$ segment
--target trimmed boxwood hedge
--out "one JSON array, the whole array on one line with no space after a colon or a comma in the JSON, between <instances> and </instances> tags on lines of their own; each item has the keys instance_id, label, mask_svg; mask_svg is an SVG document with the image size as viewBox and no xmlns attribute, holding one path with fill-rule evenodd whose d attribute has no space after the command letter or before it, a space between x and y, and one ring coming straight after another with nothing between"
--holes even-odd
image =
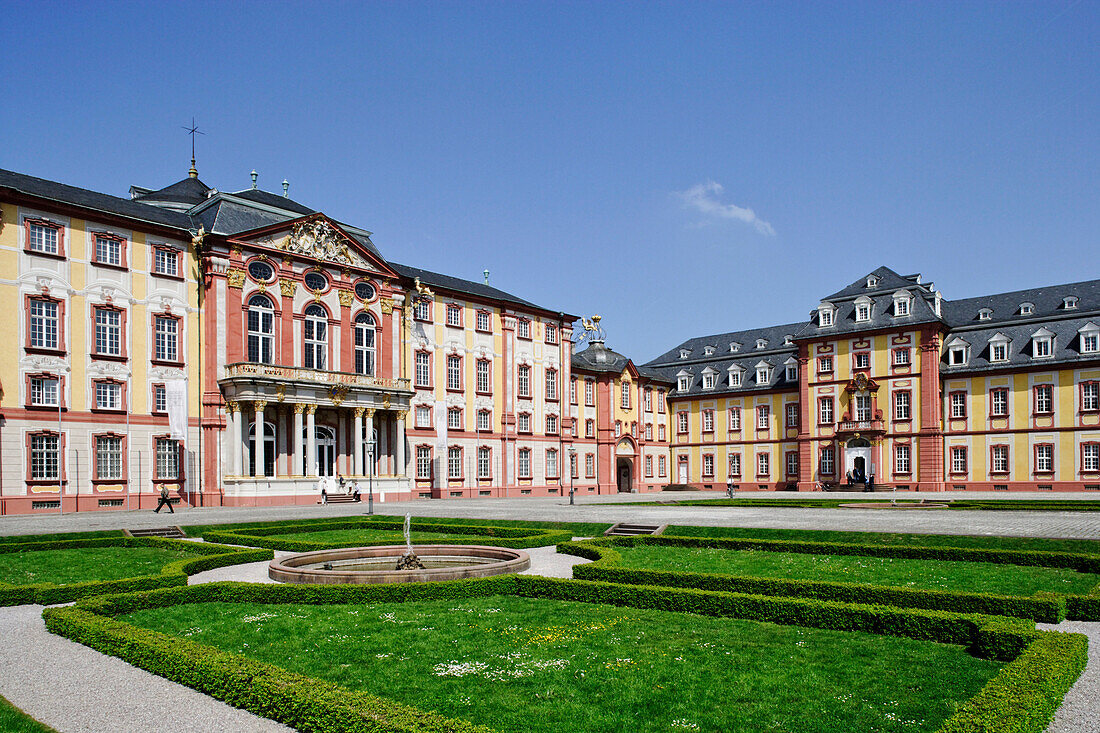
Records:
<instances>
[{"instance_id":1,"label":"trimmed boxwood hedge","mask_svg":"<svg viewBox=\"0 0 1100 733\"><path fill-rule=\"evenodd\" d=\"M451 599L503 594L666 610L898 636L969 646L973 654L1011 662L945 724L942 733L970 730L1041 733L1066 692L1083 669L1087 639L1080 635L1036 631L1032 621L967 614L890 608L824 601L512 575L438 583L355 586L318 586L215 583L85 599L72 607L57 607L44 610L47 629L226 702L301 730L320 733L372 731L447 731L488 733L489 729L435 715L295 673L239 655L121 622L113 617L141 609L205 602L296 603L336 604Z\"/></svg>"},{"instance_id":2,"label":"trimmed boxwood hedge","mask_svg":"<svg viewBox=\"0 0 1100 733\"><path fill-rule=\"evenodd\" d=\"M884 549L880 546L845 544L843 553L828 552L839 543L790 543L778 540L736 540L676 537L642 537L611 538L559 544L558 551L597 561L573 567L574 578L620 583L696 588L703 590L814 598L837 601L1020 617L1050 623L1058 623L1067 618L1078 620L1100 620L1100 584L1087 596L1040 593L1028 597L951 591L928 590L854 583L737 576L720 574L622 568L622 556L613 547L620 546L654 545L684 547L704 547L733 550L748 549L807 552L805 545L824 546L829 554L884 556L878 552L857 553L854 548ZM1041 556L1019 565L1065 567L1066 558L1058 557L1051 566L1043 562L1051 555L1073 555L1064 553L1009 551L1008 555L1033 554ZM972 558L952 558L949 553L937 552L937 560L968 560ZM960 548L902 548L914 549L958 550L968 555L972 550ZM745 547L746 542L751 545L766 541L766 547ZM785 544L795 544L796 550L784 549Z\"/></svg>"},{"instance_id":3,"label":"trimmed boxwood hedge","mask_svg":"<svg viewBox=\"0 0 1100 733\"><path fill-rule=\"evenodd\" d=\"M269 548L282 551L301 552L325 549L362 546L362 542L333 542L280 539L278 535L335 530L374 529L402 531L403 520L382 521L361 519L335 520L326 519L321 522L304 522L300 524L281 524L276 526L232 529L202 529L202 537L208 541ZM572 540L571 531L533 528L466 525L414 521L410 523L411 531L436 532L470 536L470 544L484 544L508 548L523 548L548 546ZM370 540L370 545L404 545L404 538Z\"/></svg>"},{"instance_id":4,"label":"trimmed boxwood hedge","mask_svg":"<svg viewBox=\"0 0 1100 733\"><path fill-rule=\"evenodd\" d=\"M42 541L21 544L11 543L0 545L0 554L89 547L150 547L186 551L200 556L177 560L167 563L158 574L103 581L94 581L66 584L41 583L26 585L13 585L0 583L0 606L20 605L33 603L47 605L71 602L81 598L103 594L131 592L171 586L185 586L189 575L214 568L273 559L273 551L264 549L245 549L209 543L202 543L154 537L138 538L121 536L97 539Z\"/></svg>"}]
</instances>

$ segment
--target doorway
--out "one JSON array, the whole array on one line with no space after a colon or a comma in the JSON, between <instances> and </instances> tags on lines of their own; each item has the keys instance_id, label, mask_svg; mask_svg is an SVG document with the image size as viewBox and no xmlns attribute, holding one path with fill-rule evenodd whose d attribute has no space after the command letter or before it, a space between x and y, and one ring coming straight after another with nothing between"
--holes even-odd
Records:
<instances>
[{"instance_id":1,"label":"doorway","mask_svg":"<svg viewBox=\"0 0 1100 733\"><path fill-rule=\"evenodd\" d=\"M336 446L335 429L325 426L315 426L315 448L319 476L335 476L336 456ZM302 475L309 475L309 470L307 459L303 450L303 458ZM303 446L308 445L306 429L303 429L302 438Z\"/></svg>"},{"instance_id":2,"label":"doorway","mask_svg":"<svg viewBox=\"0 0 1100 733\"><path fill-rule=\"evenodd\" d=\"M687 484L689 480L689 470L688 458L685 456L680 456L678 463L678 476L677 480L679 484Z\"/></svg>"},{"instance_id":3,"label":"doorway","mask_svg":"<svg viewBox=\"0 0 1100 733\"><path fill-rule=\"evenodd\" d=\"M617 459L617 488L620 493L630 493L632 490L632 459L621 457Z\"/></svg>"},{"instance_id":4,"label":"doorway","mask_svg":"<svg viewBox=\"0 0 1100 733\"><path fill-rule=\"evenodd\" d=\"M263 474L266 478L275 476L276 455L275 424L264 421L264 457ZM247 446L247 475L256 476L255 464L256 448L255 421L249 427Z\"/></svg>"},{"instance_id":5,"label":"doorway","mask_svg":"<svg viewBox=\"0 0 1100 733\"><path fill-rule=\"evenodd\" d=\"M871 461L871 446L868 440L861 438L856 438L848 441L845 447L845 466L846 476L851 475L858 481L864 481L874 473L874 466Z\"/></svg>"}]
</instances>

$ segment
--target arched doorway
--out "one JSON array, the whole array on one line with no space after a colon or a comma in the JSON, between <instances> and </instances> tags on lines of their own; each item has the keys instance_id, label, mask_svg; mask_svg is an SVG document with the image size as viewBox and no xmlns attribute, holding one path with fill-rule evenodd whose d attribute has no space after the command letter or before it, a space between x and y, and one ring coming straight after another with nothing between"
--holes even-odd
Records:
<instances>
[{"instance_id":1,"label":"arched doorway","mask_svg":"<svg viewBox=\"0 0 1100 733\"><path fill-rule=\"evenodd\" d=\"M264 421L264 458L263 475L267 477L275 476L276 455L275 424ZM255 421L249 425L247 448L247 475L256 476L255 465L256 448L255 443Z\"/></svg>"},{"instance_id":2,"label":"arched doorway","mask_svg":"<svg viewBox=\"0 0 1100 733\"><path fill-rule=\"evenodd\" d=\"M315 442L316 456L319 476L335 476L336 458L336 444L335 429L326 426L316 425L315 430ZM308 475L308 462L303 450L303 458L302 475ZM303 446L308 445L306 427L302 434Z\"/></svg>"},{"instance_id":3,"label":"arched doorway","mask_svg":"<svg viewBox=\"0 0 1100 733\"><path fill-rule=\"evenodd\" d=\"M853 438L846 443L845 450L845 466L846 476L850 475L858 481L864 481L873 473L874 469L871 459L871 444L866 438Z\"/></svg>"},{"instance_id":4,"label":"arched doorway","mask_svg":"<svg viewBox=\"0 0 1100 733\"><path fill-rule=\"evenodd\" d=\"M616 485L619 493L629 493L634 490L633 481L633 468L634 464L633 457L637 451L635 445L629 436L623 436L616 446Z\"/></svg>"}]
</instances>

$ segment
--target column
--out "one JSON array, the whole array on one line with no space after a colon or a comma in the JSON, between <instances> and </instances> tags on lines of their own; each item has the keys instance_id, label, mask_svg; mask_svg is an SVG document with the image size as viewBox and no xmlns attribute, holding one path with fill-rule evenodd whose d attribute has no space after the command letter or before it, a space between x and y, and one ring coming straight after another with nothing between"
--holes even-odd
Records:
<instances>
[{"instance_id":1,"label":"column","mask_svg":"<svg viewBox=\"0 0 1100 733\"><path fill-rule=\"evenodd\" d=\"M315 418L316 404L310 404L305 406L306 422L306 453L307 475L313 477L318 476L318 471L316 447Z\"/></svg>"},{"instance_id":2,"label":"column","mask_svg":"<svg viewBox=\"0 0 1100 733\"><path fill-rule=\"evenodd\" d=\"M236 401L228 401L225 408L231 417L230 428L228 432L229 464L230 472L237 477L242 474L242 456L243 452L242 437L242 431L241 406Z\"/></svg>"},{"instance_id":3,"label":"column","mask_svg":"<svg viewBox=\"0 0 1100 733\"><path fill-rule=\"evenodd\" d=\"M365 461L370 476L378 475L376 458L377 454L377 446L372 444L367 452L366 450ZM367 442L372 441L375 434L375 424L374 420L375 412L374 408L366 408L364 414L366 419L367 433Z\"/></svg>"},{"instance_id":4,"label":"column","mask_svg":"<svg viewBox=\"0 0 1100 733\"><path fill-rule=\"evenodd\" d=\"M336 466L335 471L337 475L345 476L349 473L348 468L347 423L345 410L341 409L338 406L335 411L337 416L336 427Z\"/></svg>"},{"instance_id":5,"label":"column","mask_svg":"<svg viewBox=\"0 0 1100 733\"><path fill-rule=\"evenodd\" d=\"M254 449L254 474L256 478L264 478L264 469L266 458L265 452L266 448L264 421L264 411L266 407L267 401L259 400L253 403L255 411Z\"/></svg>"},{"instance_id":6,"label":"column","mask_svg":"<svg viewBox=\"0 0 1100 733\"><path fill-rule=\"evenodd\" d=\"M288 473L292 476L300 475L303 466L301 453L302 447L302 438L303 426L302 415L305 409L306 405L301 403L296 403L293 407L293 420L292 435L290 440L291 450L291 469Z\"/></svg>"},{"instance_id":7,"label":"column","mask_svg":"<svg viewBox=\"0 0 1100 733\"><path fill-rule=\"evenodd\" d=\"M408 473L405 452L405 420L408 412L403 410L396 413L396 462L397 462L395 474L401 477L407 477Z\"/></svg>"},{"instance_id":8,"label":"column","mask_svg":"<svg viewBox=\"0 0 1100 733\"><path fill-rule=\"evenodd\" d=\"M361 407L354 407L354 413L352 441L353 445L354 475L359 476L365 475L364 471L363 456L363 417L365 408Z\"/></svg>"},{"instance_id":9,"label":"column","mask_svg":"<svg viewBox=\"0 0 1100 733\"><path fill-rule=\"evenodd\" d=\"M379 440L378 438L379 445L377 449L378 453L382 458L380 470L381 475L390 475L388 456L389 456L389 412L382 412L379 421Z\"/></svg>"}]
</instances>

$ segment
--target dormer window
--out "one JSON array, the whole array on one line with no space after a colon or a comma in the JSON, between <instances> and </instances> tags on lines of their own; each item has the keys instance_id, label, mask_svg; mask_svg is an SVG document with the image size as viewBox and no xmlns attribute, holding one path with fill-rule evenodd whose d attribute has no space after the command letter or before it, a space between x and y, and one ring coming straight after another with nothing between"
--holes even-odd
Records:
<instances>
[{"instance_id":1,"label":"dormer window","mask_svg":"<svg viewBox=\"0 0 1100 733\"><path fill-rule=\"evenodd\" d=\"M956 337L947 343L947 360L949 365L954 366L958 366L967 364L969 356L969 350L970 344L962 339Z\"/></svg>"},{"instance_id":2,"label":"dormer window","mask_svg":"<svg viewBox=\"0 0 1100 733\"><path fill-rule=\"evenodd\" d=\"M770 383L771 371L770 366L763 364L761 364L756 366L756 381L758 385L766 385Z\"/></svg>"},{"instance_id":3,"label":"dormer window","mask_svg":"<svg viewBox=\"0 0 1100 733\"><path fill-rule=\"evenodd\" d=\"M704 355L709 356L714 354L715 348L712 346L706 346L704 349Z\"/></svg>"},{"instance_id":4,"label":"dormer window","mask_svg":"<svg viewBox=\"0 0 1100 733\"><path fill-rule=\"evenodd\" d=\"M1078 298L1075 296L1068 296L1063 298L1063 309L1076 309L1078 305Z\"/></svg>"},{"instance_id":5,"label":"dormer window","mask_svg":"<svg viewBox=\"0 0 1100 733\"><path fill-rule=\"evenodd\" d=\"M867 278L866 284L869 289L878 287L880 281L878 277L874 275L872 275Z\"/></svg>"},{"instance_id":6,"label":"dormer window","mask_svg":"<svg viewBox=\"0 0 1100 733\"><path fill-rule=\"evenodd\" d=\"M819 327L825 327L832 326L834 321L833 319L834 313L831 307L821 306L818 311L818 323Z\"/></svg>"},{"instance_id":7,"label":"dormer window","mask_svg":"<svg viewBox=\"0 0 1100 733\"><path fill-rule=\"evenodd\" d=\"M981 321L987 321L992 319L993 313L992 309L986 308L981 308L978 313L978 319Z\"/></svg>"},{"instance_id":8,"label":"dormer window","mask_svg":"<svg viewBox=\"0 0 1100 733\"><path fill-rule=\"evenodd\" d=\"M733 388L740 387L742 383L742 371L739 367L733 366L729 368L728 377L728 381L729 387Z\"/></svg>"},{"instance_id":9,"label":"dormer window","mask_svg":"<svg viewBox=\"0 0 1100 733\"><path fill-rule=\"evenodd\" d=\"M797 381L798 377L797 363L789 362L785 364L785 377L786 381L791 382Z\"/></svg>"},{"instance_id":10,"label":"dormer window","mask_svg":"<svg viewBox=\"0 0 1100 733\"><path fill-rule=\"evenodd\" d=\"M871 320L872 312L872 301L866 297L861 297L855 301L855 322L867 322Z\"/></svg>"},{"instance_id":11,"label":"dormer window","mask_svg":"<svg viewBox=\"0 0 1100 733\"><path fill-rule=\"evenodd\" d=\"M731 353L735 353L740 352L741 344L737 342L731 342L729 345L729 350Z\"/></svg>"},{"instance_id":12,"label":"dormer window","mask_svg":"<svg viewBox=\"0 0 1100 733\"><path fill-rule=\"evenodd\" d=\"M908 292L903 291L895 293L893 297L894 303L893 313L894 317L902 317L910 315L911 309L911 300Z\"/></svg>"},{"instance_id":13,"label":"dormer window","mask_svg":"<svg viewBox=\"0 0 1100 733\"><path fill-rule=\"evenodd\" d=\"M1054 352L1054 333L1045 328L1042 328L1033 334L1032 339L1032 354L1033 358L1049 358L1053 356Z\"/></svg>"},{"instance_id":14,"label":"dormer window","mask_svg":"<svg viewBox=\"0 0 1100 733\"><path fill-rule=\"evenodd\" d=\"M990 362L995 363L1003 363L1009 361L1009 353L1010 341L1005 335L1000 333L990 339Z\"/></svg>"},{"instance_id":15,"label":"dormer window","mask_svg":"<svg viewBox=\"0 0 1100 733\"><path fill-rule=\"evenodd\" d=\"M791 335L785 335L784 338L784 345L787 346L793 345L793 336Z\"/></svg>"},{"instance_id":16,"label":"dormer window","mask_svg":"<svg viewBox=\"0 0 1100 733\"><path fill-rule=\"evenodd\" d=\"M714 389L717 381L717 372L716 372L708 367L703 373L702 380L702 387L707 390Z\"/></svg>"},{"instance_id":17,"label":"dormer window","mask_svg":"<svg viewBox=\"0 0 1100 733\"><path fill-rule=\"evenodd\" d=\"M1024 302L1019 307L1019 315L1025 316L1034 314L1034 304L1028 302Z\"/></svg>"},{"instance_id":18,"label":"dormer window","mask_svg":"<svg viewBox=\"0 0 1100 733\"><path fill-rule=\"evenodd\" d=\"M767 347L768 343L767 339L756 339L756 349L763 349Z\"/></svg>"},{"instance_id":19,"label":"dormer window","mask_svg":"<svg viewBox=\"0 0 1100 733\"><path fill-rule=\"evenodd\" d=\"M1100 327L1094 323L1090 322L1078 330L1080 343L1080 352L1084 354L1095 354L1100 353Z\"/></svg>"},{"instance_id":20,"label":"dormer window","mask_svg":"<svg viewBox=\"0 0 1100 733\"><path fill-rule=\"evenodd\" d=\"M679 359L686 359L690 357L691 351L687 349L681 349L679 352Z\"/></svg>"},{"instance_id":21,"label":"dormer window","mask_svg":"<svg viewBox=\"0 0 1100 733\"><path fill-rule=\"evenodd\" d=\"M691 375L684 375L678 377L677 383L678 387L678 391L682 392L686 392L690 389L691 379Z\"/></svg>"}]
</instances>

